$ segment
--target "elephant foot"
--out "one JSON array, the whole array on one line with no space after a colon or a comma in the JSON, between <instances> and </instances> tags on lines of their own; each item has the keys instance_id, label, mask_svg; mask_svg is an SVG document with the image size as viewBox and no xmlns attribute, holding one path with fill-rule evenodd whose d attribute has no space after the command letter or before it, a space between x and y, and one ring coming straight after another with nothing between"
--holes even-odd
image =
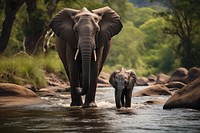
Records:
<instances>
[{"instance_id":1,"label":"elephant foot","mask_svg":"<svg viewBox=\"0 0 200 133\"><path fill-rule=\"evenodd\" d=\"M71 104L69 105L72 106L82 106L83 104L82 100L80 98L79 100L75 99L77 100L72 100Z\"/></svg>"},{"instance_id":2,"label":"elephant foot","mask_svg":"<svg viewBox=\"0 0 200 133\"><path fill-rule=\"evenodd\" d=\"M75 103L71 103L70 106L81 106L83 104L79 103L80 104Z\"/></svg>"},{"instance_id":3,"label":"elephant foot","mask_svg":"<svg viewBox=\"0 0 200 133\"><path fill-rule=\"evenodd\" d=\"M90 102L92 103L84 103L82 106L82 108L93 108L97 107L96 103L94 102Z\"/></svg>"}]
</instances>

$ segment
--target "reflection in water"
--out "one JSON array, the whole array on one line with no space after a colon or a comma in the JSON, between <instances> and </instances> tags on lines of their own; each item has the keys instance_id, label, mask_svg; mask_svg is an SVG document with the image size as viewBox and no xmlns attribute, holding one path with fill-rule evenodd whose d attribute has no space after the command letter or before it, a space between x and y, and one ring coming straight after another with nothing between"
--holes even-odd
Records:
<instances>
[{"instance_id":1,"label":"reflection in water","mask_svg":"<svg viewBox=\"0 0 200 133\"><path fill-rule=\"evenodd\" d=\"M17 109L13 110L7 109L1 110L0 113L1 120L0 121L0 130L2 133L5 132L22 132L26 131L33 132L39 131L48 132L75 132L73 131L80 132L114 132L115 130L111 127L106 119L106 115L104 114L105 112L98 109L92 109L72 108L59 108L59 110L57 109L51 109L50 111L34 110L25 110ZM4 115L7 114L9 115Z\"/></svg>"},{"instance_id":2,"label":"reflection in water","mask_svg":"<svg viewBox=\"0 0 200 133\"><path fill-rule=\"evenodd\" d=\"M132 107L127 109L126 108L116 109L114 99L114 90L110 88L105 89L98 89L97 96L97 102L98 108L87 109L83 109L79 107L69 107L70 99L50 98L44 98L53 104L49 105L33 106L21 109L19 108L0 108L0 132L4 133L8 133L39 132L45 133L50 132L54 133L67 132L85 132L89 133L104 132L108 132L113 133L120 132L167 132L171 131L176 132L200 132L200 112L198 111L185 109L165 110L162 109L162 105L147 105L143 104L145 101L159 99L164 99L169 98L165 96L143 97L133 97L132 103ZM140 88L136 87L135 91Z\"/></svg>"}]
</instances>

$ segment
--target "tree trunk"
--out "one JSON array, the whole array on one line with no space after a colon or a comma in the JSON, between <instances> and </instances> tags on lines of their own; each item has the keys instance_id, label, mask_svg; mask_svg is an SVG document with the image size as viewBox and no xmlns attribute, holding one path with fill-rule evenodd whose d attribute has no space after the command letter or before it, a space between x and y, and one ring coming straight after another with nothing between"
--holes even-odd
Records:
<instances>
[{"instance_id":1,"label":"tree trunk","mask_svg":"<svg viewBox=\"0 0 200 133\"><path fill-rule=\"evenodd\" d=\"M37 5L37 1L35 0L26 0L27 10L28 14L28 18L27 27L25 31L25 38L24 42L25 52L32 55L33 54L37 51L42 50L42 45L44 40L44 36L40 36L43 34L44 24L43 13L39 11L38 12Z\"/></svg>"},{"instance_id":2,"label":"tree trunk","mask_svg":"<svg viewBox=\"0 0 200 133\"><path fill-rule=\"evenodd\" d=\"M6 0L5 13L5 19L3 23L3 26L0 38L0 53L1 53L6 49L9 39L12 28L13 23L15 19L15 16L19 9L25 1L26 0Z\"/></svg>"},{"instance_id":3,"label":"tree trunk","mask_svg":"<svg viewBox=\"0 0 200 133\"><path fill-rule=\"evenodd\" d=\"M48 29L49 30L51 29L47 26L45 26L45 20L43 17L43 15L45 12L38 11L36 2L38 1L34 0L26 0L27 10L28 11L29 19L27 25L27 32L25 36L25 44L24 42L25 50L26 52L33 55L34 54L39 51L43 51L45 43L45 37L47 33ZM48 5L46 13L48 14L49 18L51 18L54 11L55 11L58 1L59 0L53 0L51 4L49 5Z\"/></svg>"}]
</instances>

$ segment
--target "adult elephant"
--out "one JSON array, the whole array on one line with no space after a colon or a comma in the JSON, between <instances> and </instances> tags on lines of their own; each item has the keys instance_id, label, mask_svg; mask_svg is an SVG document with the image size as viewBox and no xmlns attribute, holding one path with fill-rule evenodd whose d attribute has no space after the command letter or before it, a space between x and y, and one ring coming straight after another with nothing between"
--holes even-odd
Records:
<instances>
[{"instance_id":1,"label":"adult elephant","mask_svg":"<svg viewBox=\"0 0 200 133\"><path fill-rule=\"evenodd\" d=\"M95 97L97 82L98 77L101 71L109 51L111 43L111 38L115 35L119 33L123 27L119 16L115 11L108 7L101 8L90 11L86 7L80 10L65 8L58 13L52 20L49 26L55 33L57 37L56 42L56 47L60 58L64 66L70 82L71 88L71 97L72 99L71 106L94 107L97 106L95 102ZM84 105L82 100L81 95L86 95Z\"/></svg>"},{"instance_id":2,"label":"adult elephant","mask_svg":"<svg viewBox=\"0 0 200 133\"><path fill-rule=\"evenodd\" d=\"M123 68L121 70L117 70L111 74L109 81L111 84L115 89L115 98L116 106L117 108L121 108L123 106L127 107L131 107L131 101L132 93L134 85L136 82L136 74L131 70L127 70Z\"/></svg>"}]
</instances>

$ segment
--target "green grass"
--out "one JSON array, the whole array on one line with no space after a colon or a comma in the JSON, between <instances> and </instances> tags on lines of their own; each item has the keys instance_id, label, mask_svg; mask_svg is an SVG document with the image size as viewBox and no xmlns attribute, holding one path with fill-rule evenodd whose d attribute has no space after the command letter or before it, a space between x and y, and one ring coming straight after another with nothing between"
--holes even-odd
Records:
<instances>
[{"instance_id":1,"label":"green grass","mask_svg":"<svg viewBox=\"0 0 200 133\"><path fill-rule=\"evenodd\" d=\"M45 72L54 73L58 75L59 76L63 76L61 77L66 79L66 77L65 72L61 62L56 52L52 52L46 55L42 55L31 57L27 55L23 54L21 54L11 57L5 57L1 56L0 59L0 82L6 82L20 84L20 85L31 84L37 87L37 88L44 87L47 85L47 81L45 79Z\"/></svg>"}]
</instances>

